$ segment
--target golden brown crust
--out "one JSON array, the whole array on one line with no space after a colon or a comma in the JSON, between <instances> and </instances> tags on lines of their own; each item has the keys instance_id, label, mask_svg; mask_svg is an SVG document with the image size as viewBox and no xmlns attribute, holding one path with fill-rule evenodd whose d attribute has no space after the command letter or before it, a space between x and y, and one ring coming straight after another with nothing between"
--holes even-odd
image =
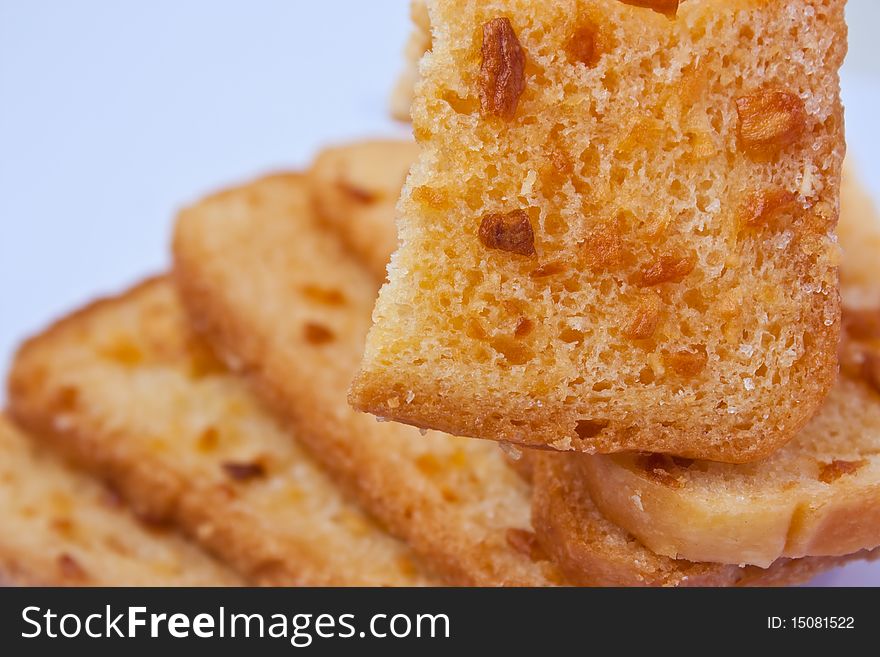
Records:
<instances>
[{"instance_id":1,"label":"golden brown crust","mask_svg":"<svg viewBox=\"0 0 880 657\"><path fill-rule=\"evenodd\" d=\"M263 181L208 199L181 214L174 241L176 281L196 327L252 385L259 396L288 421L317 459L396 535L403 538L450 583L481 585L545 585L554 583L554 568L548 562L534 561L507 543L508 529L530 529L528 485L505 464L501 453L494 445L437 435L419 436L418 431L351 411L344 396L360 357L376 289L374 280L339 248L335 240L314 226L303 185L292 180L281 185ZM339 292L346 302L341 305L318 304L299 291L313 285ZM317 346L303 340L302 325L319 322L335 336L333 342Z\"/></svg>"},{"instance_id":2,"label":"golden brown crust","mask_svg":"<svg viewBox=\"0 0 880 657\"><path fill-rule=\"evenodd\" d=\"M0 534L0 584L23 586L235 586L243 584L239 576L172 531L148 525L140 520L107 489L37 445L38 441L16 429L0 414L0 514L3 518L3 530Z\"/></svg>"},{"instance_id":3,"label":"golden brown crust","mask_svg":"<svg viewBox=\"0 0 880 657\"><path fill-rule=\"evenodd\" d=\"M664 557L651 552L623 530L603 517L594 504L577 466L577 456L547 452L534 455L534 521L538 539L543 547L559 564L569 579L580 586L787 586L806 582L825 570L859 559L874 559L880 556L880 551L864 552L842 557L811 557L792 560L780 559L767 569L720 564L696 563Z\"/></svg>"},{"instance_id":4,"label":"golden brown crust","mask_svg":"<svg viewBox=\"0 0 880 657\"><path fill-rule=\"evenodd\" d=\"M428 3L434 35L432 51L422 60L413 127L422 152L399 205L402 246L392 261L391 278L380 295L362 369L352 387L351 401L361 410L422 427L536 447L597 453L644 450L737 463L765 457L794 436L815 412L835 379L839 310L834 233L843 138L837 71L846 48L842 0L798 0L796 13L777 3L684 3L674 18L609 0L570 0L551 4L509 0L494 3L434 0ZM481 113L481 26L500 17L508 19L525 53L525 85L511 116ZM534 255L486 249L478 235L483 216L526 212L535 233ZM688 378L664 366L664 352L706 353L706 364ZM599 57L558 57L584 29L601 42ZM769 199L757 222L743 222L756 196ZM521 316L537 326L525 339L512 334ZM602 423L602 430L584 436L576 429L581 422ZM535 274L561 262L561 269L550 276ZM394 406L401 389L412 401ZM520 78L505 70L502 80Z\"/></svg>"},{"instance_id":5,"label":"golden brown crust","mask_svg":"<svg viewBox=\"0 0 880 657\"><path fill-rule=\"evenodd\" d=\"M390 538L354 505L343 498L332 483L252 397L245 387L214 359L207 347L190 334L173 288L166 279L154 279L121 296L100 301L64 319L23 346L16 359L10 378L10 404L15 417L44 441L90 471L108 480L147 518L174 523L256 583L270 585L417 585L432 581L419 569L407 547ZM277 183L301 178L271 178Z\"/></svg>"}]
</instances>

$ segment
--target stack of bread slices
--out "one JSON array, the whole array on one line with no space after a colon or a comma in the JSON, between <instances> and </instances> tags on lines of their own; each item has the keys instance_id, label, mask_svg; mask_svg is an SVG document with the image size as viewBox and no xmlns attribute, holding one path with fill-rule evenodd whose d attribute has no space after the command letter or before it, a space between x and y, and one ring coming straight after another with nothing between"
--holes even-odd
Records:
<instances>
[{"instance_id":1,"label":"stack of bread slices","mask_svg":"<svg viewBox=\"0 0 880 657\"><path fill-rule=\"evenodd\" d=\"M217 193L182 210L175 225L172 270L73 313L21 345L8 377L8 410L0 420L1 581L14 584L124 585L499 586L762 586L800 583L840 564L880 553L880 219L845 159L837 70L847 49L842 0L798 0L787 3L679 0L491 0L416 0L405 74L393 95L394 115L412 118L416 142L366 141L323 150L309 171L273 175Z\"/></svg>"}]
</instances>

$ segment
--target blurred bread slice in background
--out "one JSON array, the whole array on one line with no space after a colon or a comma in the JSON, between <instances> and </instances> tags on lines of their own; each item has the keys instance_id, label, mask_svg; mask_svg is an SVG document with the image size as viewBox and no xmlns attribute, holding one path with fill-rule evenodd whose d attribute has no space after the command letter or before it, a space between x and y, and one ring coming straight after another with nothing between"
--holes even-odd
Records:
<instances>
[{"instance_id":1,"label":"blurred bread slice in background","mask_svg":"<svg viewBox=\"0 0 880 657\"><path fill-rule=\"evenodd\" d=\"M397 233L395 221L395 210L401 189L418 152L414 142L399 140L378 140L352 143L328 148L319 153L309 173L309 183L316 213L323 222L340 237L347 248L368 267L377 280L384 281L390 255L397 247Z\"/></svg>"},{"instance_id":2,"label":"blurred bread slice in background","mask_svg":"<svg viewBox=\"0 0 880 657\"><path fill-rule=\"evenodd\" d=\"M133 506L148 517L174 524L256 584L282 586L409 586L429 583L431 579L421 571L407 547L387 534L340 491L315 462L251 394L244 383L225 369L204 343L191 332L171 281L160 277L113 298L100 301L72 315L26 343L17 356L10 377L9 397L12 413L44 443L42 449L54 448L97 476L108 479Z\"/></svg>"},{"instance_id":3,"label":"blurred bread slice in background","mask_svg":"<svg viewBox=\"0 0 880 657\"><path fill-rule=\"evenodd\" d=\"M391 115L397 120L407 122L411 120L410 112L414 95L414 90L418 74L419 61L422 55L431 48L431 31L427 7L424 0L411 0L411 10L412 30L405 47L403 69L393 90L390 100L390 107Z\"/></svg>"},{"instance_id":4,"label":"blurred bread slice in background","mask_svg":"<svg viewBox=\"0 0 880 657\"><path fill-rule=\"evenodd\" d=\"M842 299L845 307L854 308L880 307L880 288L877 283L878 255L880 251L880 216L877 211L877 205L862 182L859 170L850 160L844 167L841 186L841 208L838 229L839 242L844 248L844 256L840 270Z\"/></svg>"},{"instance_id":5,"label":"blurred bread slice in background","mask_svg":"<svg viewBox=\"0 0 880 657\"><path fill-rule=\"evenodd\" d=\"M173 531L143 522L109 489L65 463L50 451L12 425L5 416L0 415L0 516L3 520L0 535L0 585L31 586L89 586L206 587L243 585L240 577Z\"/></svg>"}]
</instances>

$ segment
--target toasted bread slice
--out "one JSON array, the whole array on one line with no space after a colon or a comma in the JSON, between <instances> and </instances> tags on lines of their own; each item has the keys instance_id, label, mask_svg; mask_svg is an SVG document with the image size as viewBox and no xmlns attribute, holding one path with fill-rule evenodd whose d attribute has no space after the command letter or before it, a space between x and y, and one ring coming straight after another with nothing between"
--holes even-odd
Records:
<instances>
[{"instance_id":1,"label":"toasted bread slice","mask_svg":"<svg viewBox=\"0 0 880 657\"><path fill-rule=\"evenodd\" d=\"M530 522L530 487L506 463L494 444L433 434L422 436L412 427L378 422L372 416L356 413L346 403L346 390L360 360L377 286L374 278L347 254L336 239L315 225L304 182L296 176L265 179L205 200L180 214L174 242L176 281L196 327L203 332L228 363L250 380L258 394L290 424L315 456L395 534L403 538L450 583L474 585L544 585L556 582L556 567L532 554Z\"/></svg>"},{"instance_id":2,"label":"toasted bread slice","mask_svg":"<svg viewBox=\"0 0 880 657\"><path fill-rule=\"evenodd\" d=\"M781 558L766 570L758 567L693 562L673 559L656 554L602 515L593 502L577 463L579 457L558 453L544 452L531 455L535 490L533 519L540 544L560 565L569 579L577 585L587 586L783 586L807 582L821 572L856 559L877 559L880 551L863 552L843 557L812 557L790 560Z\"/></svg>"},{"instance_id":3,"label":"toasted bread slice","mask_svg":"<svg viewBox=\"0 0 880 657\"><path fill-rule=\"evenodd\" d=\"M880 287L877 282L877 260L880 253L880 216L874 201L863 184L855 166L848 160L844 167L841 188L841 211L838 229L839 240L846 250L845 258L840 269L841 287L841 295L845 306L851 308L873 308L880 307Z\"/></svg>"},{"instance_id":4,"label":"toasted bread slice","mask_svg":"<svg viewBox=\"0 0 880 657\"><path fill-rule=\"evenodd\" d=\"M356 408L421 427L543 448L600 453L641 450L731 462L755 460L782 446L812 417L834 380L839 323L837 252L834 236L844 144L837 70L846 50L843 0L798 0L786 3L723 0L682 3L674 16L614 0L566 0L561 2L428 0L434 43L421 62L413 118L420 154L398 206L400 245L377 305L362 367L350 395Z\"/></svg>"},{"instance_id":5,"label":"toasted bread slice","mask_svg":"<svg viewBox=\"0 0 880 657\"><path fill-rule=\"evenodd\" d=\"M848 180L842 196L841 230L843 295L875 299L876 306L843 311L842 376L813 420L787 445L763 461L745 465L695 462L648 454L582 456L580 466L591 496L602 513L658 554L698 561L751 564L766 567L781 557L844 555L880 545L880 316L880 267L877 263L877 237L880 221L857 182ZM859 287L852 296L846 288L851 282Z\"/></svg>"},{"instance_id":6,"label":"toasted bread slice","mask_svg":"<svg viewBox=\"0 0 880 657\"><path fill-rule=\"evenodd\" d=\"M244 384L228 372L191 333L173 287L166 279L156 279L114 299L103 300L66 319L26 344L17 356L10 378L10 404L17 420L83 466L110 481L133 505L152 518L172 521L255 583L266 585L397 586L423 584L431 581L417 567L407 546L389 536L343 495L327 476L252 396Z\"/></svg>"},{"instance_id":7,"label":"toasted bread slice","mask_svg":"<svg viewBox=\"0 0 880 657\"><path fill-rule=\"evenodd\" d=\"M394 219L395 208L401 188L418 152L415 143L399 140L361 142L326 149L316 159L308 176L316 211L320 219L339 236L355 256L362 259L379 281L385 281L387 263L397 244L397 236Z\"/></svg>"},{"instance_id":8,"label":"toasted bread slice","mask_svg":"<svg viewBox=\"0 0 880 657\"><path fill-rule=\"evenodd\" d=\"M410 10L413 28L406 45L404 53L404 68L395 86L390 99L390 106L391 114L395 119L406 122L411 120L410 111L414 96L414 90L418 75L418 64L422 55L431 48L431 33L428 12L424 0L412 0Z\"/></svg>"},{"instance_id":9,"label":"toasted bread slice","mask_svg":"<svg viewBox=\"0 0 880 657\"><path fill-rule=\"evenodd\" d=\"M112 493L88 476L75 470L36 444L0 414L0 582L7 585L68 586L237 586L243 582L236 574L173 532L144 524Z\"/></svg>"}]
</instances>

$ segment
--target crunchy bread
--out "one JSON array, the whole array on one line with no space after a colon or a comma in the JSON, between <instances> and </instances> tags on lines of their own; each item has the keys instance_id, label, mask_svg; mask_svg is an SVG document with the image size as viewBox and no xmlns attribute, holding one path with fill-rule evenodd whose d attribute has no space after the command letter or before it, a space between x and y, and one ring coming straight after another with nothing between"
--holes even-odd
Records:
<instances>
[{"instance_id":1,"label":"crunchy bread","mask_svg":"<svg viewBox=\"0 0 880 657\"><path fill-rule=\"evenodd\" d=\"M346 402L346 390L361 357L377 285L374 278L345 252L337 240L317 227L309 209L308 191L301 177L272 177L209 198L181 213L174 241L176 279L195 326L206 335L229 365L249 380L262 398L291 424L304 444L391 532L404 539L450 583L470 585L545 585L557 582L557 569L535 550L530 521L530 486L507 465L499 449L488 443L433 434L422 436L409 426L378 422L372 416L355 413Z\"/></svg>"},{"instance_id":2,"label":"crunchy bread","mask_svg":"<svg viewBox=\"0 0 880 657\"><path fill-rule=\"evenodd\" d=\"M428 12L424 0L412 0L410 10L413 28L404 50L404 68L395 86L390 99L390 107L392 116L398 120L407 122L411 120L410 109L413 101L415 84L418 77L418 63L422 55L431 48L431 33Z\"/></svg>"},{"instance_id":3,"label":"crunchy bread","mask_svg":"<svg viewBox=\"0 0 880 657\"><path fill-rule=\"evenodd\" d=\"M113 493L86 475L75 470L41 448L0 415L0 556L0 579L4 584L51 586L235 586L243 584L238 576L187 541L171 532L139 521Z\"/></svg>"},{"instance_id":4,"label":"crunchy bread","mask_svg":"<svg viewBox=\"0 0 880 657\"><path fill-rule=\"evenodd\" d=\"M840 164L845 150L837 71L846 50L842 0L684 2L670 15L615 0L545 2L429 0L433 47L422 59L412 119L420 153L398 206L400 245L377 305L361 371L352 388L351 402L361 410L418 426L530 446L596 453L644 450L733 462L755 460L782 446L812 417L834 380L839 321L836 239Z\"/></svg>"},{"instance_id":5,"label":"crunchy bread","mask_svg":"<svg viewBox=\"0 0 880 657\"><path fill-rule=\"evenodd\" d=\"M176 523L192 537L257 584L333 586L417 585L432 581L420 572L406 546L388 535L342 495L335 485L236 377L230 375L204 344L191 334L173 286L167 279L156 279L114 299L103 300L66 319L26 344L15 360L10 381L11 411L24 426L89 470L109 480L143 515Z\"/></svg>"},{"instance_id":6,"label":"crunchy bread","mask_svg":"<svg viewBox=\"0 0 880 657\"><path fill-rule=\"evenodd\" d=\"M766 459L753 464L735 465L685 460L652 454L580 455L580 469L593 499L602 513L658 554L698 561L752 564L765 567L781 557L843 555L880 546L880 326L880 305L843 311L844 340L841 349L841 376L815 418L789 443ZM864 192L854 180L844 187L840 224L843 253L841 279L860 285L859 296L880 302L880 272L876 237L880 229L880 219L866 202ZM841 294L849 296L845 282ZM873 233L874 241L862 237Z\"/></svg>"},{"instance_id":7,"label":"crunchy bread","mask_svg":"<svg viewBox=\"0 0 880 657\"><path fill-rule=\"evenodd\" d=\"M792 560L780 559L767 569L757 567L693 562L673 559L655 554L601 514L593 502L577 464L577 457L560 453L542 452L531 455L535 489L533 519L540 544L558 563L570 580L577 585L590 586L780 586L805 583L823 571L857 559L877 559L880 551L863 552L843 557L810 557Z\"/></svg>"},{"instance_id":8,"label":"crunchy bread","mask_svg":"<svg viewBox=\"0 0 880 657\"><path fill-rule=\"evenodd\" d=\"M309 183L317 216L331 229L338 234L355 256L364 261L378 280L384 281L389 258L398 243L394 219L395 206L407 174L418 153L416 145L411 142L396 140L358 142L327 149L316 158L309 175Z\"/></svg>"}]
</instances>

